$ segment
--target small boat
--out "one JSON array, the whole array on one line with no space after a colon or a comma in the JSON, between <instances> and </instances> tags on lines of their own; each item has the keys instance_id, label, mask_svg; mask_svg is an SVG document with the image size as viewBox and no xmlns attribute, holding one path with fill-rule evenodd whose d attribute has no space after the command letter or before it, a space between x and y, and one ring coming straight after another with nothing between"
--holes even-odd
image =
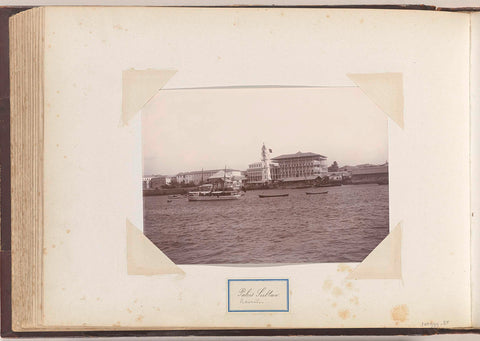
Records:
<instances>
[{"instance_id":1,"label":"small boat","mask_svg":"<svg viewBox=\"0 0 480 341\"><path fill-rule=\"evenodd\" d=\"M172 202L172 200L167 200L167 204L168 203Z\"/></svg>"},{"instance_id":2,"label":"small boat","mask_svg":"<svg viewBox=\"0 0 480 341\"><path fill-rule=\"evenodd\" d=\"M168 195L168 199L179 199L183 198L183 196L178 194L174 194L176 195Z\"/></svg>"},{"instance_id":3,"label":"small boat","mask_svg":"<svg viewBox=\"0 0 480 341\"><path fill-rule=\"evenodd\" d=\"M260 198L264 198L279 197L286 197L290 194L286 193L288 194L271 194L263 195L259 195Z\"/></svg>"},{"instance_id":4,"label":"small boat","mask_svg":"<svg viewBox=\"0 0 480 341\"><path fill-rule=\"evenodd\" d=\"M325 191L321 192L306 192L306 195L310 195L323 194L327 194L328 192L329 191Z\"/></svg>"}]
</instances>

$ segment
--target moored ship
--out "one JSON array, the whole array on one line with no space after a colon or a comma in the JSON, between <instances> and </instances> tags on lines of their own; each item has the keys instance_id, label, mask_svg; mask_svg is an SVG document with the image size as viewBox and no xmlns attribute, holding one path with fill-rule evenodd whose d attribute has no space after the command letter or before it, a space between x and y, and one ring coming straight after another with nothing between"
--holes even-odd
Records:
<instances>
[{"instance_id":1,"label":"moored ship","mask_svg":"<svg viewBox=\"0 0 480 341\"><path fill-rule=\"evenodd\" d=\"M236 190L227 188L222 190L215 190L213 184L200 185L198 191L189 192L187 197L189 201L217 201L232 200L236 200L241 199L242 193Z\"/></svg>"}]
</instances>

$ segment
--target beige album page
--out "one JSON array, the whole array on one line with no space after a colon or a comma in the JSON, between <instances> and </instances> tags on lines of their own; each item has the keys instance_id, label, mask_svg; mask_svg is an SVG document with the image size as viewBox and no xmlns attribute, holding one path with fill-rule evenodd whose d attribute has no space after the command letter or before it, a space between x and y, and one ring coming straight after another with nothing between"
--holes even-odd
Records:
<instances>
[{"instance_id":1,"label":"beige album page","mask_svg":"<svg viewBox=\"0 0 480 341\"><path fill-rule=\"evenodd\" d=\"M468 327L470 323L469 122L469 14L460 13L378 10L227 8L157 8L58 7L45 9L45 181L44 324L63 327L132 329L404 327Z\"/></svg>"}]
</instances>

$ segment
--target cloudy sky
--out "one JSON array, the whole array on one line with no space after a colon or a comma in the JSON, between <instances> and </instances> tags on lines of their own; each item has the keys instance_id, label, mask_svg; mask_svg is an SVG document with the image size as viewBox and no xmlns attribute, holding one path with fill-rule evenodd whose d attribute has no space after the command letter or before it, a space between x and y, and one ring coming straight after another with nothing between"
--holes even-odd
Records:
<instances>
[{"instance_id":1,"label":"cloudy sky","mask_svg":"<svg viewBox=\"0 0 480 341\"><path fill-rule=\"evenodd\" d=\"M182 171L222 168L226 167L243 170L251 163L260 161L260 153L263 142L273 150L272 157L301 151L318 153L328 157L328 164L337 161L340 166L365 163L380 164L388 160L388 136L386 116L357 87L341 88L281 88L174 90L160 91L142 111L142 141L144 174L165 174L172 175Z\"/></svg>"}]
</instances>

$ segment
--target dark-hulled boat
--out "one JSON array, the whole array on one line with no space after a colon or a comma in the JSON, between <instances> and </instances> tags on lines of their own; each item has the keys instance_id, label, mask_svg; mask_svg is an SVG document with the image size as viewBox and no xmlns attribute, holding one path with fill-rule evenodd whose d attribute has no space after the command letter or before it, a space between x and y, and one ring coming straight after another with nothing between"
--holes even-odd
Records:
<instances>
[{"instance_id":1,"label":"dark-hulled boat","mask_svg":"<svg viewBox=\"0 0 480 341\"><path fill-rule=\"evenodd\" d=\"M259 195L260 198L264 198L279 197L286 197L290 194L286 193L288 194L269 194Z\"/></svg>"}]
</instances>

